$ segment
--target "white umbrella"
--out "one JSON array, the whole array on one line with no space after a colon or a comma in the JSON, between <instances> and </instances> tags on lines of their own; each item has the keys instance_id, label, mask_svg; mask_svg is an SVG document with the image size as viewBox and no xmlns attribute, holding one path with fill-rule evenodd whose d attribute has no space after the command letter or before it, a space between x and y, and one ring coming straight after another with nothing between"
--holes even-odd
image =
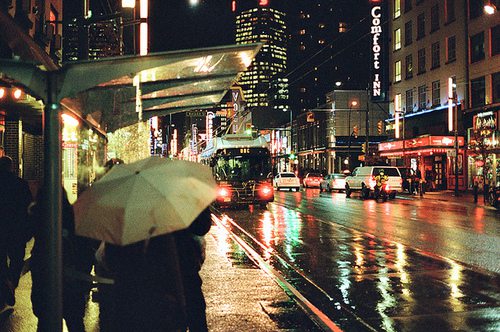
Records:
<instances>
[{"instance_id":1,"label":"white umbrella","mask_svg":"<svg viewBox=\"0 0 500 332\"><path fill-rule=\"evenodd\" d=\"M104 176L81 195L74 204L76 234L100 240L117 245L125 245L147 239L154 236L169 233L187 228L194 220L216 197L216 185L209 167L198 163L176 160L170 160L158 157L150 157L133 163L116 165Z\"/></svg>"}]
</instances>

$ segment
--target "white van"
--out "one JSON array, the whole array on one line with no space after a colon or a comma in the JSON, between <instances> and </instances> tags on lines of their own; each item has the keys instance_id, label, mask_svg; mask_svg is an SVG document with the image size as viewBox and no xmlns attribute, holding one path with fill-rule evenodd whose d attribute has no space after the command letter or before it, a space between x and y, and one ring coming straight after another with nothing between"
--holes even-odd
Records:
<instances>
[{"instance_id":1,"label":"white van","mask_svg":"<svg viewBox=\"0 0 500 332\"><path fill-rule=\"evenodd\" d=\"M365 166L361 167L357 167L345 180L346 197L350 197L353 191L361 191L361 198L368 198L373 195L373 193L376 183L375 177L376 177L382 169L388 177L387 183L389 186L389 197L394 198L398 192L402 192L402 178L399 170L397 167L389 166Z\"/></svg>"}]
</instances>

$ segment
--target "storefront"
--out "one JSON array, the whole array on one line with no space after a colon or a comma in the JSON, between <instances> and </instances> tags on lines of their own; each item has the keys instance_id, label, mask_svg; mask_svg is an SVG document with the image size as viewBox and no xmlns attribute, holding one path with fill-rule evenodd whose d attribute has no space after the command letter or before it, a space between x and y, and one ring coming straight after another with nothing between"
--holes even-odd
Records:
<instances>
[{"instance_id":1,"label":"storefront","mask_svg":"<svg viewBox=\"0 0 500 332\"><path fill-rule=\"evenodd\" d=\"M468 160L468 165L469 187L477 180L481 189L485 181L491 185L497 185L500 181L500 133L498 125L498 121L500 114L500 110L487 110L489 111L480 112L474 115L472 125L474 126L468 130L468 138L469 146L467 162Z\"/></svg>"},{"instance_id":2,"label":"storefront","mask_svg":"<svg viewBox=\"0 0 500 332\"><path fill-rule=\"evenodd\" d=\"M466 170L464 166L465 154L463 137L458 137L458 159L456 156L455 140L454 136L422 136L424 137L379 143L378 150L381 157L389 159L391 165L396 166L418 168L426 181L433 182L433 188L439 190L454 189L456 180L458 180L458 186L459 190L465 190L467 187L467 181ZM455 174L455 162L458 162L458 175Z\"/></svg>"},{"instance_id":3,"label":"storefront","mask_svg":"<svg viewBox=\"0 0 500 332\"><path fill-rule=\"evenodd\" d=\"M106 145L107 141L105 133L97 127L93 125L76 114L67 110L62 113L62 174L63 186L68 196L68 200L72 203L77 199L78 195L101 176L104 172L103 166L106 160Z\"/></svg>"}]
</instances>

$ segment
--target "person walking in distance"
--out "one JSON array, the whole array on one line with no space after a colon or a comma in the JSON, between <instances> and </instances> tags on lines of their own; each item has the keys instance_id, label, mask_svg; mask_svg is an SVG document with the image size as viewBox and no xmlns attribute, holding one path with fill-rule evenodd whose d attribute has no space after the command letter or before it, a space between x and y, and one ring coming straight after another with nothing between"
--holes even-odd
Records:
<instances>
[{"instance_id":1,"label":"person walking in distance","mask_svg":"<svg viewBox=\"0 0 500 332\"><path fill-rule=\"evenodd\" d=\"M24 264L25 249L28 238L29 228L27 211L28 207L32 200L32 196L28 185L26 181L20 178L13 173L13 160L7 156L2 156L0 159L0 261L0 312L11 309L15 302L15 291L19 282Z\"/></svg>"}]
</instances>

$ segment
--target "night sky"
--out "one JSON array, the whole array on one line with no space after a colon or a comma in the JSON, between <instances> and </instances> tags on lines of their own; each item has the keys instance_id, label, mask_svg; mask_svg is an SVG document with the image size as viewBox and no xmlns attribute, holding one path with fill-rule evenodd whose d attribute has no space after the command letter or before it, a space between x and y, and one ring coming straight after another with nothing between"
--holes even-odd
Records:
<instances>
[{"instance_id":1,"label":"night sky","mask_svg":"<svg viewBox=\"0 0 500 332\"><path fill-rule=\"evenodd\" d=\"M150 34L151 38L150 44L151 52L156 52L165 51L233 44L235 43L234 32L234 16L230 9L230 0L203 0L198 7L192 8L189 4L189 0L150 0L150 18L151 30Z\"/></svg>"}]
</instances>

